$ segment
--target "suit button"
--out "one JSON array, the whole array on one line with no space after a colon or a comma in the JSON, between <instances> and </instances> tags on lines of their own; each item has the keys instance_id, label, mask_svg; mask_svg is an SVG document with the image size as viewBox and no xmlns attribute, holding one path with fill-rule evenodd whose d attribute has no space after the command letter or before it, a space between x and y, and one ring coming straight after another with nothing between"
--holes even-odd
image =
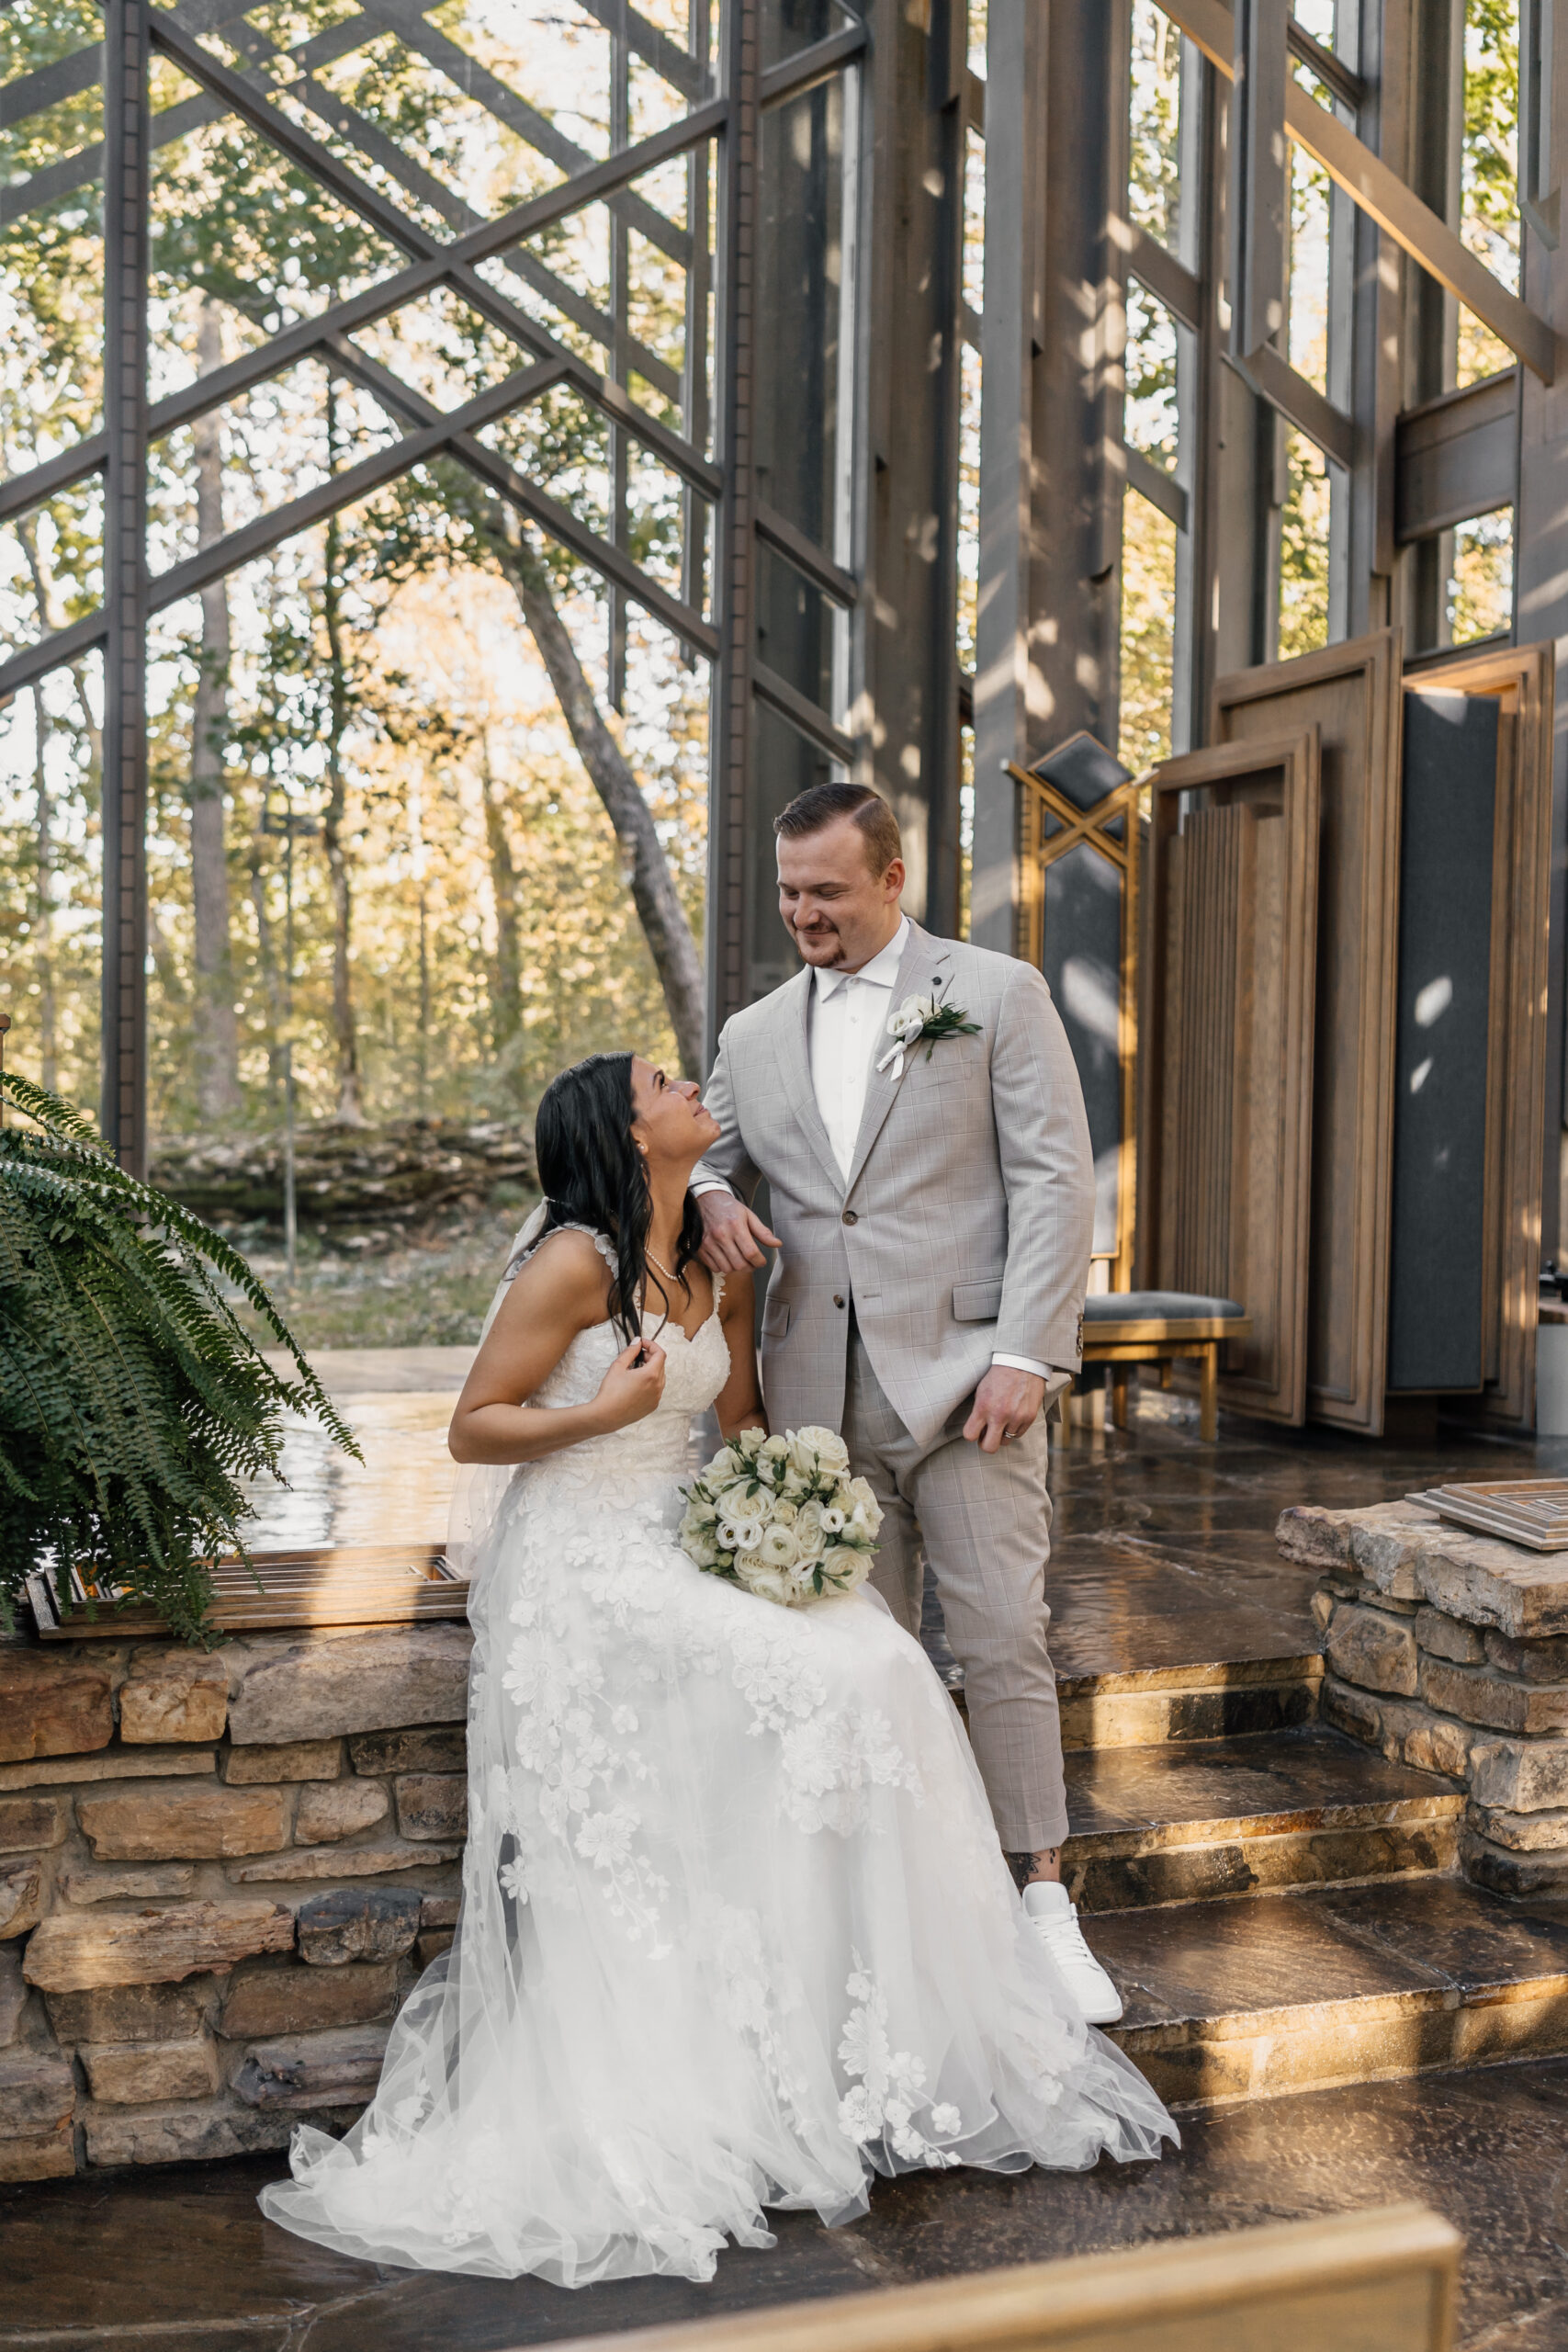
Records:
<instances>
[{"instance_id":1,"label":"suit button","mask_svg":"<svg viewBox=\"0 0 1568 2352\"><path fill-rule=\"evenodd\" d=\"M834 1295L833 1303L836 1308L842 1308L845 1303L842 1295Z\"/></svg>"},{"instance_id":2,"label":"suit button","mask_svg":"<svg viewBox=\"0 0 1568 2352\"><path fill-rule=\"evenodd\" d=\"M858 1222L858 1213L846 1209L841 1215L841 1222L847 1226L852 1226Z\"/></svg>"}]
</instances>

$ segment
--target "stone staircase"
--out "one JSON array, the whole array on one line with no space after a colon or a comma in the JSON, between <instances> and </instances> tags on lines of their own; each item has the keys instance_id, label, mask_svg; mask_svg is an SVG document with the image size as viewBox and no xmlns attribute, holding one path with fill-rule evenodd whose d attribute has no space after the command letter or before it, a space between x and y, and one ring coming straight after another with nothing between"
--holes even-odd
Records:
<instances>
[{"instance_id":1,"label":"stone staircase","mask_svg":"<svg viewBox=\"0 0 1568 2352\"><path fill-rule=\"evenodd\" d=\"M1206 2106L1568 2051L1568 1903L1504 1901L1468 1883L1458 1871L1466 1799L1460 1782L1384 1758L1317 1718L1322 1664L1307 1605L1312 1579L1269 1560L1264 1538L1187 1542L1070 1538L1054 1584L1071 1834L1064 1862L1093 1948L1119 1984L1126 2011L1113 2035L1173 2106Z\"/></svg>"}]
</instances>

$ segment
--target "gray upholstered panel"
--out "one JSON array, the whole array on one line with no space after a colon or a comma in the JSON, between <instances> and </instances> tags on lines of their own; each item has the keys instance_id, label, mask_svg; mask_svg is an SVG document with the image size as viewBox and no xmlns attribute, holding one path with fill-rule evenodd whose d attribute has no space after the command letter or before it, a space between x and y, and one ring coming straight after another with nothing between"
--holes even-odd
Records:
<instances>
[{"instance_id":1,"label":"gray upholstered panel","mask_svg":"<svg viewBox=\"0 0 1568 2352\"><path fill-rule=\"evenodd\" d=\"M1410 694L1405 696L1388 1384L1391 1391L1468 1390L1482 1385L1484 1180L1494 832L1499 707L1490 696Z\"/></svg>"}]
</instances>

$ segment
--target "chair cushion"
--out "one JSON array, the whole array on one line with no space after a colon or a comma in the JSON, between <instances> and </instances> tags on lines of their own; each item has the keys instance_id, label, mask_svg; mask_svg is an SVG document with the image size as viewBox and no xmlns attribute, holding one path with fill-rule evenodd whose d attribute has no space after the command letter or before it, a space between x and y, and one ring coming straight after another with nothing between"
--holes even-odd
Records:
<instances>
[{"instance_id":1,"label":"chair cushion","mask_svg":"<svg viewBox=\"0 0 1568 2352\"><path fill-rule=\"evenodd\" d=\"M1086 1298L1084 1308L1086 1325L1107 1320L1120 1321L1241 1317L1247 1313L1245 1307L1232 1299L1160 1290L1135 1291L1092 1295Z\"/></svg>"}]
</instances>

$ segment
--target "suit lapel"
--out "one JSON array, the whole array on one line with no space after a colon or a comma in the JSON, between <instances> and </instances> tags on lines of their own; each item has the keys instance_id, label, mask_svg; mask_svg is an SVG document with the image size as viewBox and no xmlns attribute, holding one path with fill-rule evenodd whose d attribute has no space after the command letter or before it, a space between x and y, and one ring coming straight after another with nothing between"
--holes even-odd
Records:
<instances>
[{"instance_id":1,"label":"suit lapel","mask_svg":"<svg viewBox=\"0 0 1568 2352\"><path fill-rule=\"evenodd\" d=\"M889 1015L910 994L942 993L952 979L952 966L948 944L928 934L912 922L888 1008ZM874 1057L845 1195L853 1190L899 1090L894 1080L892 1062L879 1070L874 1065L893 1040L886 1038Z\"/></svg>"},{"instance_id":2,"label":"suit lapel","mask_svg":"<svg viewBox=\"0 0 1568 2352\"><path fill-rule=\"evenodd\" d=\"M810 1145L836 1193L843 1194L844 1181L818 1109L810 1075L807 1025L813 984L812 969L806 967L784 990L789 1001L783 1008L778 1051L784 1095L797 1129Z\"/></svg>"}]
</instances>

